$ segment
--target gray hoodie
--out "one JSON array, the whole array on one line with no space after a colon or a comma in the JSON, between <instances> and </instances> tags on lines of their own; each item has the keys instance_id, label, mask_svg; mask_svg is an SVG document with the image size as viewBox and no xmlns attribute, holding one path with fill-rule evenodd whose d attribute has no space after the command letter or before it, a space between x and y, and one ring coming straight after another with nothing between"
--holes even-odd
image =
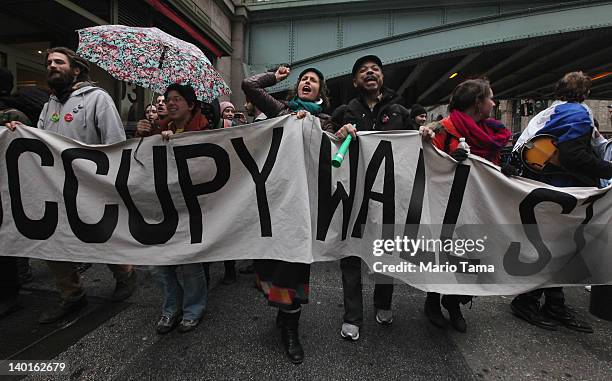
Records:
<instances>
[{"instance_id":1,"label":"gray hoodie","mask_svg":"<svg viewBox=\"0 0 612 381\"><path fill-rule=\"evenodd\" d=\"M61 104L55 95L51 95L50 99L44 106L39 118L37 128L53 132L86 144L111 144L126 140L125 131L120 117L112 99L107 92L100 88L87 83L72 92L66 103Z\"/></svg>"}]
</instances>

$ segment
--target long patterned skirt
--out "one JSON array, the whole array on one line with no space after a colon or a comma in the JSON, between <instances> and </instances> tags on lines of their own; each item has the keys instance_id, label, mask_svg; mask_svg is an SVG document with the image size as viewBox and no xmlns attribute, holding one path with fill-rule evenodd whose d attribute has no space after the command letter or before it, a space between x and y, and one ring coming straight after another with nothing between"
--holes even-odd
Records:
<instances>
[{"instance_id":1,"label":"long patterned skirt","mask_svg":"<svg viewBox=\"0 0 612 381\"><path fill-rule=\"evenodd\" d=\"M270 305L278 307L295 308L302 304L308 303L309 289L310 264L295 263L276 260L261 259L254 260L254 264L257 277L257 282L259 287L267 298Z\"/></svg>"}]
</instances>

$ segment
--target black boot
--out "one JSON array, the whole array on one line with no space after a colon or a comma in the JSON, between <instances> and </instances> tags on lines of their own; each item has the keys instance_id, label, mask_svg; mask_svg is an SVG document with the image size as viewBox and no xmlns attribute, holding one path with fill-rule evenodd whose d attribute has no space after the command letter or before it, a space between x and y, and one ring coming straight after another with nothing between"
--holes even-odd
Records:
<instances>
[{"instance_id":1,"label":"black boot","mask_svg":"<svg viewBox=\"0 0 612 381\"><path fill-rule=\"evenodd\" d=\"M304 357L304 352L301 344L299 340L299 336L298 327L301 310L293 313L288 313L279 309L279 313L281 322L281 337L285 351L291 362L295 364L302 364Z\"/></svg>"},{"instance_id":2,"label":"black boot","mask_svg":"<svg viewBox=\"0 0 612 381\"><path fill-rule=\"evenodd\" d=\"M448 310L449 314L450 321L453 328L461 333L465 333L467 329L467 325L460 308L460 300L458 295L444 295L441 302L442 306Z\"/></svg>"},{"instance_id":3,"label":"black boot","mask_svg":"<svg viewBox=\"0 0 612 381\"><path fill-rule=\"evenodd\" d=\"M440 294L432 292L428 292L426 298L424 311L426 316L433 325L439 328L446 328L447 322L442 313L440 306Z\"/></svg>"},{"instance_id":4,"label":"black boot","mask_svg":"<svg viewBox=\"0 0 612 381\"><path fill-rule=\"evenodd\" d=\"M125 300L131 296L135 291L137 287L137 276L135 270L133 270L128 274L123 276L122 279L116 281L116 287L110 299L114 302L120 302Z\"/></svg>"},{"instance_id":5,"label":"black boot","mask_svg":"<svg viewBox=\"0 0 612 381\"><path fill-rule=\"evenodd\" d=\"M545 315L541 311L538 300L529 296L528 294L521 294L513 299L511 303L511 310L515 315L532 324L541 328L549 330L557 330L558 323Z\"/></svg>"},{"instance_id":6,"label":"black boot","mask_svg":"<svg viewBox=\"0 0 612 381\"><path fill-rule=\"evenodd\" d=\"M75 301L62 301L56 306L47 311L43 312L38 319L38 322L42 324L47 324L56 322L69 315L71 315L83 309L87 306L87 301L86 296L82 296L81 298Z\"/></svg>"},{"instance_id":7,"label":"black boot","mask_svg":"<svg viewBox=\"0 0 612 381\"><path fill-rule=\"evenodd\" d=\"M543 316L560 323L569 329L586 333L593 333L593 328L589 323L579 318L573 310L569 308L564 304L549 304L546 302L541 309Z\"/></svg>"}]
</instances>

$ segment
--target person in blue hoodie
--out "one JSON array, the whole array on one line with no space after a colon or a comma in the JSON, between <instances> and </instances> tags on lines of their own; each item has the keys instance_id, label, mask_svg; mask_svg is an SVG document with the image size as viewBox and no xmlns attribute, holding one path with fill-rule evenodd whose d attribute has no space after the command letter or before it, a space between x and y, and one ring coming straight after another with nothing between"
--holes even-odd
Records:
<instances>
[{"instance_id":1,"label":"person in blue hoodie","mask_svg":"<svg viewBox=\"0 0 612 381\"><path fill-rule=\"evenodd\" d=\"M517 142L514 151L518 151L530 138L537 135L547 134L555 136L561 166L553 172L536 174L525 171L527 177L558 187L598 187L601 179L608 179L612 177L612 163L604 160L597 156L593 148L594 130L594 122L589 108L583 103L589 94L592 80L582 72L572 72L567 74L556 84L555 95L557 99L551 106L534 117ZM532 324L548 330L555 330L561 325L573 330L589 333L594 332L588 323L577 316L565 303L564 292L560 286L542 289L537 289L517 296L511 303L511 308L514 314ZM545 297L544 303L540 308L540 299L544 293Z\"/></svg>"}]
</instances>

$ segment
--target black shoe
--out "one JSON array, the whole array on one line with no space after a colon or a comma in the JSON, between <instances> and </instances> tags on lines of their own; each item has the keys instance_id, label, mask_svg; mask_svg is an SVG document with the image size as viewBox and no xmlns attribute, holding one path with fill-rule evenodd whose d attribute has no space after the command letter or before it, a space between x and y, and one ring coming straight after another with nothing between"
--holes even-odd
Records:
<instances>
[{"instance_id":1,"label":"black shoe","mask_svg":"<svg viewBox=\"0 0 612 381\"><path fill-rule=\"evenodd\" d=\"M441 302L442 305L449 313L450 322L452 327L459 332L466 333L467 329L467 325L461 311L460 304L458 296L454 295L443 295Z\"/></svg>"},{"instance_id":2,"label":"black shoe","mask_svg":"<svg viewBox=\"0 0 612 381\"><path fill-rule=\"evenodd\" d=\"M229 273L227 271L221 281L222 284L226 285L230 285L236 283L237 279L235 272L233 273Z\"/></svg>"},{"instance_id":3,"label":"black shoe","mask_svg":"<svg viewBox=\"0 0 612 381\"><path fill-rule=\"evenodd\" d=\"M545 303L541 310L543 315L550 319L560 323L569 329L586 333L593 333L593 327L585 321L577 318L575 312L565 305L550 305Z\"/></svg>"},{"instance_id":4,"label":"black shoe","mask_svg":"<svg viewBox=\"0 0 612 381\"><path fill-rule=\"evenodd\" d=\"M68 302L62 301L59 305L48 311L43 312L37 321L42 324L47 324L56 322L69 315L77 312L81 310L87 306L87 300L85 296L73 302Z\"/></svg>"},{"instance_id":5,"label":"black shoe","mask_svg":"<svg viewBox=\"0 0 612 381\"><path fill-rule=\"evenodd\" d=\"M137 287L137 277L136 273L133 269L128 276L124 279L116 282L116 287L110 299L114 302L119 302L124 300L128 298L133 294Z\"/></svg>"},{"instance_id":6,"label":"black shoe","mask_svg":"<svg viewBox=\"0 0 612 381\"><path fill-rule=\"evenodd\" d=\"M178 325L181 320L181 316L182 315L178 314L172 317L162 315L156 326L156 332L159 334L166 334L170 332Z\"/></svg>"},{"instance_id":7,"label":"black shoe","mask_svg":"<svg viewBox=\"0 0 612 381\"><path fill-rule=\"evenodd\" d=\"M440 305L440 294L436 293L428 292L426 298L424 311L426 316L433 325L439 328L447 328L447 322L442 313Z\"/></svg>"},{"instance_id":8,"label":"black shoe","mask_svg":"<svg viewBox=\"0 0 612 381\"><path fill-rule=\"evenodd\" d=\"M244 274L253 274L255 271L254 266L255 265L251 264L239 269L239 273Z\"/></svg>"},{"instance_id":9,"label":"black shoe","mask_svg":"<svg viewBox=\"0 0 612 381\"><path fill-rule=\"evenodd\" d=\"M299 339L298 324L299 326L300 311L293 313L287 313L283 311L279 311L281 315L281 337L285 351L291 362L295 364L301 364L304 359L304 352Z\"/></svg>"},{"instance_id":10,"label":"black shoe","mask_svg":"<svg viewBox=\"0 0 612 381\"><path fill-rule=\"evenodd\" d=\"M557 330L558 324L553 320L543 315L539 307L539 302L528 299L517 297L515 297L511 303L511 310L515 315L531 324L547 330Z\"/></svg>"}]
</instances>

